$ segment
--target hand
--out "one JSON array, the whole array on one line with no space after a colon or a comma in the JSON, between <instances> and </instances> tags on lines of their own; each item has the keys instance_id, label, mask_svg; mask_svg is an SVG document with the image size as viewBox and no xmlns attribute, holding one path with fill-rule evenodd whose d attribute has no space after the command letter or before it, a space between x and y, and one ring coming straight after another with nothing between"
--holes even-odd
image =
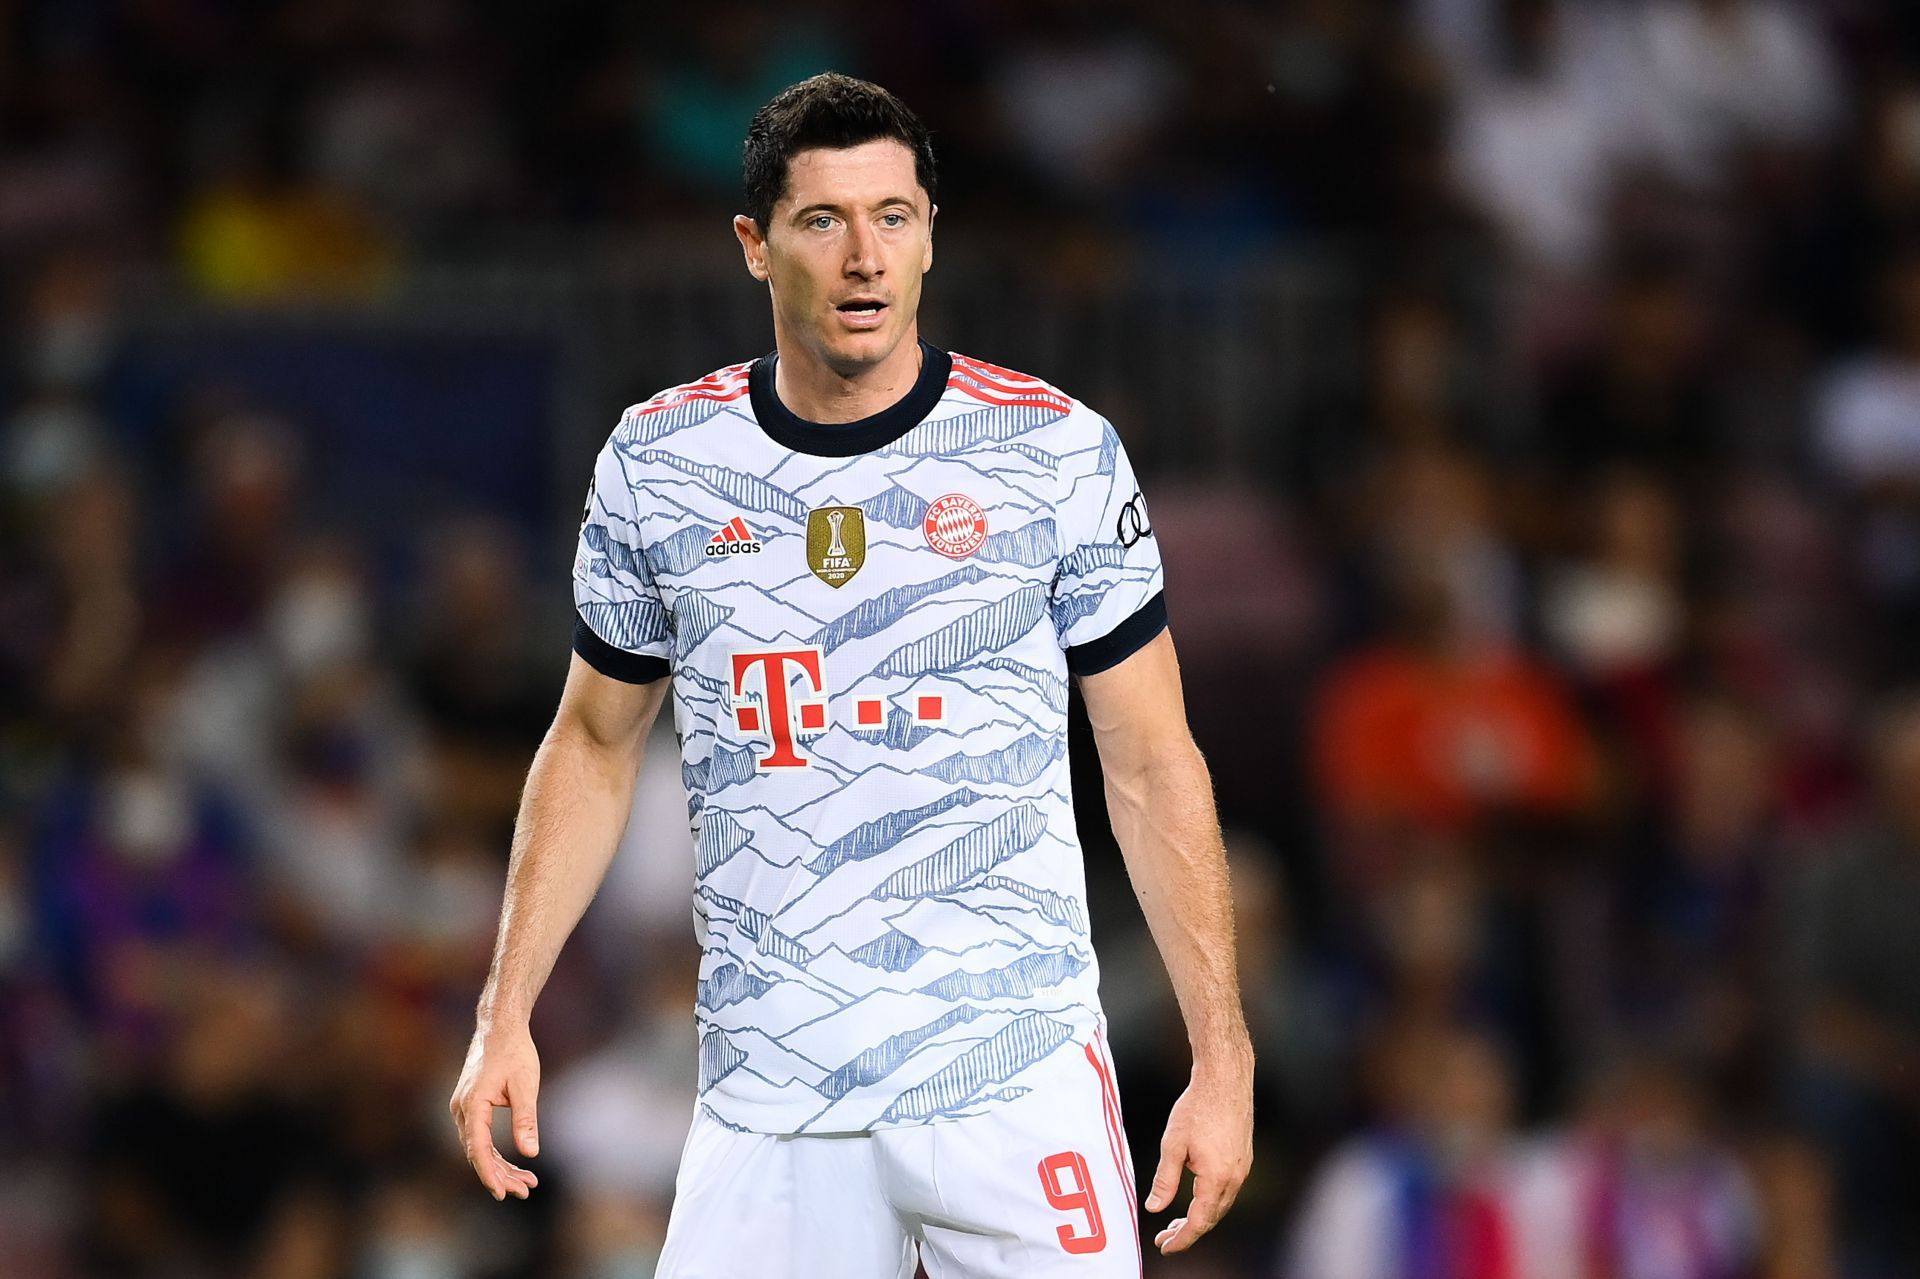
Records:
<instances>
[{"instance_id":1,"label":"hand","mask_svg":"<svg viewBox=\"0 0 1920 1279\"><path fill-rule=\"evenodd\" d=\"M1164 1255L1186 1250L1217 1223L1233 1203L1252 1163L1252 1073L1250 1055L1245 1065L1219 1071L1195 1070L1189 1086L1173 1106L1161 1145L1161 1157L1144 1206L1152 1213L1169 1206L1178 1190L1184 1169L1191 1169L1195 1175L1193 1196L1186 1215L1178 1218L1156 1234L1154 1243Z\"/></svg>"},{"instance_id":2,"label":"hand","mask_svg":"<svg viewBox=\"0 0 1920 1279\"><path fill-rule=\"evenodd\" d=\"M469 1164L496 1201L503 1201L508 1193L524 1200L538 1183L537 1175L506 1160L494 1146L490 1128L495 1107L511 1108L514 1142L522 1156L536 1157L539 1149L536 1107L540 1069L538 1055L527 1027L520 1025L512 1028L476 1031L449 1106L451 1115Z\"/></svg>"}]
</instances>

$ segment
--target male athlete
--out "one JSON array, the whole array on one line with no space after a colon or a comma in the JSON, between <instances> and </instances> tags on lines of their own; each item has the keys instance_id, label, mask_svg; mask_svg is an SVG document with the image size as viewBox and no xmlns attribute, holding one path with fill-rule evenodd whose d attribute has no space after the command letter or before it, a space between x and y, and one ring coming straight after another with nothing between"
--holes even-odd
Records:
<instances>
[{"instance_id":1,"label":"male athlete","mask_svg":"<svg viewBox=\"0 0 1920 1279\"><path fill-rule=\"evenodd\" d=\"M528 1016L565 940L600 882L626 820L644 739L670 688L697 846L699 1092L658 1273L664 1278L895 1279L923 1260L932 1277L1139 1276L1138 1218L1097 984L1066 760L1068 676L1078 678L1098 743L1110 819L1188 1025L1192 1082L1171 1113L1146 1209L1168 1207L1187 1168L1196 1175L1190 1208L1155 1237L1162 1252L1186 1250L1230 1205L1251 1163L1251 1048L1240 1010L1224 857L1207 771L1188 733L1151 522L1113 427L1044 382L929 345L916 328L921 282L932 261L935 172L927 129L884 89L827 74L788 88L755 115L745 147L747 213L733 222L749 270L772 297L776 350L629 408L599 456L574 568L575 654L556 718L531 766L516 831L496 952L451 1110L471 1165L497 1200L539 1184L492 1145L491 1113L508 1106L519 1152L536 1155L538 1067Z\"/></svg>"}]
</instances>

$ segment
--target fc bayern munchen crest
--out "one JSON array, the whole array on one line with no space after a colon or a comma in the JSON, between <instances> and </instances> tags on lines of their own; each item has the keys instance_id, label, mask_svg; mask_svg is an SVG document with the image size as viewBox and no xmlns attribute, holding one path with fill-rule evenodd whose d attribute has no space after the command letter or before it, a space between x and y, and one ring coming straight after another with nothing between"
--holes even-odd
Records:
<instances>
[{"instance_id":1,"label":"fc bayern munchen crest","mask_svg":"<svg viewBox=\"0 0 1920 1279\"><path fill-rule=\"evenodd\" d=\"M807 534L807 559L811 571L827 585L838 588L853 577L863 566L866 552L866 541L863 511L859 507L831 506L811 510L808 517Z\"/></svg>"},{"instance_id":2,"label":"fc bayern munchen crest","mask_svg":"<svg viewBox=\"0 0 1920 1279\"><path fill-rule=\"evenodd\" d=\"M953 493L937 499L929 506L924 522L924 532L929 545L938 552L951 558L964 558L973 554L986 541L987 523L984 510L975 500L963 494Z\"/></svg>"}]
</instances>

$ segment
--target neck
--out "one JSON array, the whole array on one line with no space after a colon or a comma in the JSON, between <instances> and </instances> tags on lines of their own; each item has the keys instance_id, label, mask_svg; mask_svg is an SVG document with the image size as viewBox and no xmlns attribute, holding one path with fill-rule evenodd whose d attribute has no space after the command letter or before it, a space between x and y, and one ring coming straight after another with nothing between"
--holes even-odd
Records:
<instances>
[{"instance_id":1,"label":"neck","mask_svg":"<svg viewBox=\"0 0 1920 1279\"><path fill-rule=\"evenodd\" d=\"M922 360L916 323L883 361L845 373L836 370L799 342L776 342L779 358L775 367L775 391L785 407L801 419L822 424L840 424L861 420L892 406L907 395L919 375Z\"/></svg>"}]
</instances>

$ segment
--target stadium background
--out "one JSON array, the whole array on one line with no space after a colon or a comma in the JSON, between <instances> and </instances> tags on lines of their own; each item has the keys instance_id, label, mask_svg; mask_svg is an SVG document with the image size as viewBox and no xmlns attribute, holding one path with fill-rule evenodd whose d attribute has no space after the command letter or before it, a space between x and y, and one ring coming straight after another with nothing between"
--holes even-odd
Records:
<instances>
[{"instance_id":1,"label":"stadium background","mask_svg":"<svg viewBox=\"0 0 1920 1279\"><path fill-rule=\"evenodd\" d=\"M770 346L766 309L729 236L744 120L777 87L830 66L896 89L936 130L943 210L923 329L937 342L1045 376L1113 417L1147 479L1196 734L1214 769L1234 867L1247 1005L1261 1058L1257 1165L1232 1216L1197 1252L1148 1274L1436 1279L1847 1279L1920 1274L1920 344L1920 16L1869 0L1351 0L642 6L346 0L32 1L0 7L0 1229L7 1275L645 1276L665 1219L694 1066L686 840L670 734L656 738L624 854L541 1000L543 1185L529 1203L493 1204L459 1159L445 1112L491 940L516 792L565 670L569 547L594 448L627 402ZM1090 742L1074 741L1097 933L1135 1156L1145 1171L1184 1069L1181 1028L1104 824Z\"/></svg>"}]
</instances>

